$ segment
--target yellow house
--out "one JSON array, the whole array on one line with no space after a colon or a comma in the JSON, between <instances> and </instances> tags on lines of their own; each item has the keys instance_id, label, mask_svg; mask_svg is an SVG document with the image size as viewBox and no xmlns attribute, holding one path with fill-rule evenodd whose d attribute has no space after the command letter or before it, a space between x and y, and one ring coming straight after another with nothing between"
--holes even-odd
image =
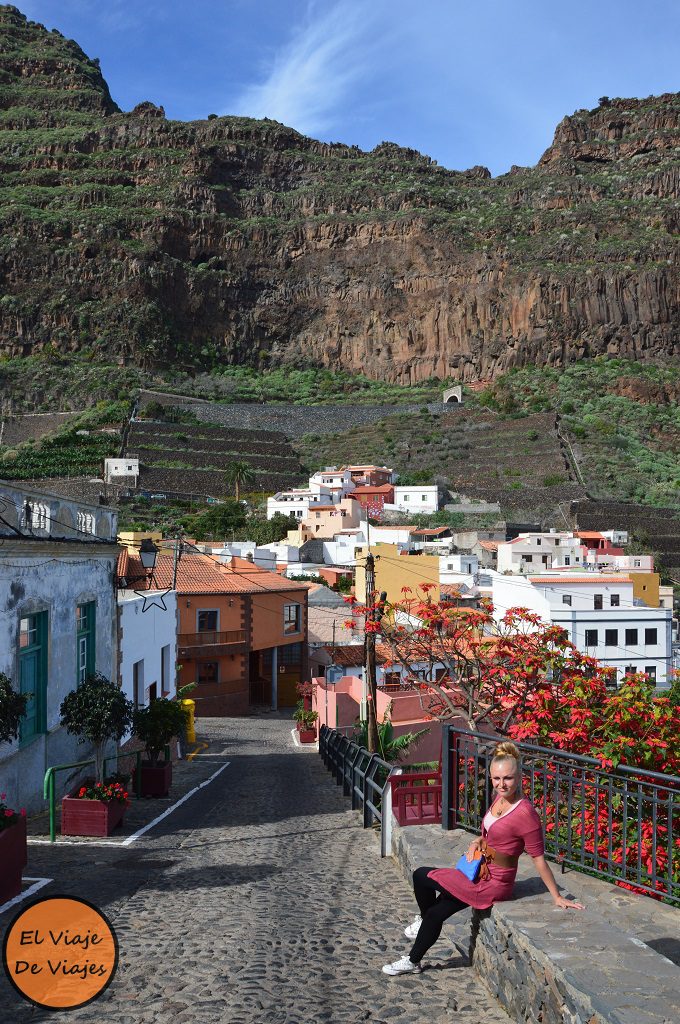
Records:
<instances>
[{"instance_id":1,"label":"yellow house","mask_svg":"<svg viewBox=\"0 0 680 1024\"><path fill-rule=\"evenodd\" d=\"M158 531L120 531L118 535L118 541L120 545L126 548L133 554L138 551L142 541L147 538L151 539L156 546L161 548L162 542L162 534Z\"/></svg>"},{"instance_id":2,"label":"yellow house","mask_svg":"<svg viewBox=\"0 0 680 1024\"><path fill-rule=\"evenodd\" d=\"M371 546L371 551L375 559L375 589L378 594L385 591L389 602L393 603L409 596L402 594L402 588L410 587L414 596L423 596L422 591L417 590L420 583L432 584L434 589L428 591L432 601L440 601L439 556L416 554L410 555L400 554L397 545L379 543ZM357 548L356 555L355 594L358 601L363 604L367 603L365 572L365 558L368 552L367 547Z\"/></svg>"},{"instance_id":3,"label":"yellow house","mask_svg":"<svg viewBox=\"0 0 680 1024\"><path fill-rule=\"evenodd\" d=\"M658 573L652 572L637 572L633 570L627 570L633 585L633 597L642 601L648 606L656 608L660 607L660 577Z\"/></svg>"}]
</instances>

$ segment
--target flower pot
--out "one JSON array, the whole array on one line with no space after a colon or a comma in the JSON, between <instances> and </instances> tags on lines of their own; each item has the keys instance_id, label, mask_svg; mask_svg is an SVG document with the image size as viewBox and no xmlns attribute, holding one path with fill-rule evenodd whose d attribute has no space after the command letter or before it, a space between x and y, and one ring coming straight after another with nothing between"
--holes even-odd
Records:
<instances>
[{"instance_id":1,"label":"flower pot","mask_svg":"<svg viewBox=\"0 0 680 1024\"><path fill-rule=\"evenodd\" d=\"M25 817L21 816L16 823L0 831L0 864L2 868L0 872L0 905L15 897L21 892L22 872L27 863L27 844L26 821Z\"/></svg>"},{"instance_id":2,"label":"flower pot","mask_svg":"<svg viewBox=\"0 0 680 1024\"><path fill-rule=\"evenodd\" d=\"M162 797L167 796L172 782L172 761L163 761L154 766L147 762L143 761L141 767L141 774L140 795L148 797Z\"/></svg>"},{"instance_id":3,"label":"flower pot","mask_svg":"<svg viewBox=\"0 0 680 1024\"><path fill-rule=\"evenodd\" d=\"M299 738L301 743L315 743L317 738L315 729L302 729L299 734Z\"/></svg>"},{"instance_id":4,"label":"flower pot","mask_svg":"<svg viewBox=\"0 0 680 1024\"><path fill-rule=\"evenodd\" d=\"M61 829L62 835L70 835L104 837L109 836L116 827L122 822L125 810L125 804L118 800L106 802L94 799L83 799L70 796L62 798L62 816Z\"/></svg>"}]
</instances>

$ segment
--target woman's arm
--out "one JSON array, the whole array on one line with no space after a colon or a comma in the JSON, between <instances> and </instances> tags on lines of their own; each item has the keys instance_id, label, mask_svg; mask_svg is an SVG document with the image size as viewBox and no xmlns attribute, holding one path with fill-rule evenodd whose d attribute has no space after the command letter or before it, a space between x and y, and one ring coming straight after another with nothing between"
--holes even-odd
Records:
<instances>
[{"instance_id":1,"label":"woman's arm","mask_svg":"<svg viewBox=\"0 0 680 1024\"><path fill-rule=\"evenodd\" d=\"M565 909L577 909L581 910L585 909L584 905L577 901L568 900L560 895L553 875L551 869L543 855L532 858L539 874L546 887L551 895L556 906Z\"/></svg>"}]
</instances>

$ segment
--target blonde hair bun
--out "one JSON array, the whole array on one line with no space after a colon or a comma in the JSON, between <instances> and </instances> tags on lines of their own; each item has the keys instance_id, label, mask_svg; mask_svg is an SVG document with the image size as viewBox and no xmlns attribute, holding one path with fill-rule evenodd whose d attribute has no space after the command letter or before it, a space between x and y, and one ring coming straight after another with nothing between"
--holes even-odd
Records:
<instances>
[{"instance_id":1,"label":"blonde hair bun","mask_svg":"<svg viewBox=\"0 0 680 1024\"><path fill-rule=\"evenodd\" d=\"M498 743L494 749L492 757L492 761L497 761L512 758L519 764L520 760L520 753L519 749L515 743L509 740L505 740Z\"/></svg>"}]
</instances>

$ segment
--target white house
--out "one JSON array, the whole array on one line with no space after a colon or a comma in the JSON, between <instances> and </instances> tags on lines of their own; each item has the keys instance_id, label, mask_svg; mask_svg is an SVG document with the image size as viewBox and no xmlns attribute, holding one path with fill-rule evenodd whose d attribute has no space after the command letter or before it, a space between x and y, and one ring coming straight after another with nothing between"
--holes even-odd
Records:
<instances>
[{"instance_id":1,"label":"white house","mask_svg":"<svg viewBox=\"0 0 680 1024\"><path fill-rule=\"evenodd\" d=\"M162 592L162 600L155 598L153 590L138 593L133 590L128 589L117 592L119 653L118 677L124 693L138 707L145 707L154 699L163 697L172 698L176 695L177 634L177 596L175 591Z\"/></svg>"},{"instance_id":2,"label":"white house","mask_svg":"<svg viewBox=\"0 0 680 1024\"><path fill-rule=\"evenodd\" d=\"M633 597L633 581L627 574L548 574L521 576L508 576L496 572L492 574L492 597L495 615L499 620L508 608L523 607L538 613L544 621L566 629L571 642L583 653L595 657L603 664L615 668L619 679L629 672L646 672L660 687L670 685L672 609L649 606Z\"/></svg>"},{"instance_id":3,"label":"white house","mask_svg":"<svg viewBox=\"0 0 680 1024\"><path fill-rule=\"evenodd\" d=\"M349 468L328 467L315 473L309 477L309 489L316 493L331 493L333 502L337 502L348 496L355 488Z\"/></svg>"},{"instance_id":4,"label":"white house","mask_svg":"<svg viewBox=\"0 0 680 1024\"><path fill-rule=\"evenodd\" d=\"M454 555L439 555L439 580L443 583L450 583L446 578L448 572L459 574L473 575L479 569L479 559L474 555L469 552L461 552Z\"/></svg>"},{"instance_id":5,"label":"white house","mask_svg":"<svg viewBox=\"0 0 680 1024\"><path fill-rule=\"evenodd\" d=\"M30 695L18 740L0 744L0 791L7 793L10 806L25 806L30 814L43 810L43 777L48 766L85 760L93 756L91 747L80 744L60 726L60 706L66 695L95 670L114 682L117 677L116 608L113 582L118 554L116 510L0 481L0 670L10 678L16 691ZM55 780L58 797L74 786L74 772L60 772Z\"/></svg>"},{"instance_id":6,"label":"white house","mask_svg":"<svg viewBox=\"0 0 680 1024\"><path fill-rule=\"evenodd\" d=\"M439 488L435 485L420 485L408 486L396 485L394 489L394 501L392 505L385 504L385 511L392 511L396 510L404 512L432 514L439 509Z\"/></svg>"},{"instance_id":7,"label":"white house","mask_svg":"<svg viewBox=\"0 0 680 1024\"><path fill-rule=\"evenodd\" d=\"M139 476L139 457L135 455L131 455L124 458L108 458L104 460L104 477L106 483L123 483L127 477L136 487Z\"/></svg>"},{"instance_id":8,"label":"white house","mask_svg":"<svg viewBox=\"0 0 680 1024\"><path fill-rule=\"evenodd\" d=\"M584 564L585 552L578 539L569 532L550 531L546 532L524 533L510 541L499 543L497 550L497 567L499 572L519 573L543 571L552 568L554 564L577 566Z\"/></svg>"},{"instance_id":9,"label":"white house","mask_svg":"<svg viewBox=\"0 0 680 1024\"><path fill-rule=\"evenodd\" d=\"M317 490L308 489L292 489L288 491L277 492L274 496L267 499L267 518L271 520L277 512L286 516L294 516L299 520L306 519L310 508L317 504L333 504L333 494L329 488L321 487Z\"/></svg>"}]
</instances>

